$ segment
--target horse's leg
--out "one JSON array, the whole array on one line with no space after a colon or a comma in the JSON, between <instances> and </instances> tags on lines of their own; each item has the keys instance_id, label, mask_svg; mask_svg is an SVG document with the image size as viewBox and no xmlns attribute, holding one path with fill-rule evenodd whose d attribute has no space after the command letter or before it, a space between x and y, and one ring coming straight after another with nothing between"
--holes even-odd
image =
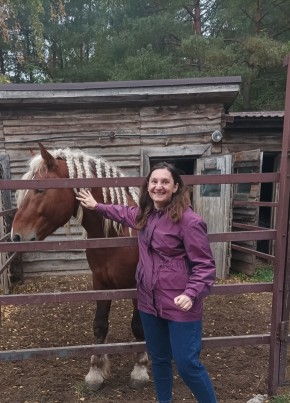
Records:
<instances>
[{"instance_id":1,"label":"horse's leg","mask_svg":"<svg viewBox=\"0 0 290 403\"><path fill-rule=\"evenodd\" d=\"M89 386L92 390L98 390L102 385L105 379L109 378L110 374L110 367L108 358L106 354L101 355L91 355L91 366L89 372L85 377L85 381ZM97 344L104 344L105 342L108 331L108 322L111 305L111 300L107 301L97 301L97 307L95 317L93 324L93 329Z\"/></svg>"},{"instance_id":2,"label":"horse's leg","mask_svg":"<svg viewBox=\"0 0 290 403\"><path fill-rule=\"evenodd\" d=\"M130 377L130 387L136 389L140 389L144 387L149 381L148 368L148 362L149 362L147 353L146 351L141 353L137 353L136 358L136 363ZM133 334L137 341L144 341L144 333L140 317L139 312L136 305L136 300L133 300L133 314L131 324Z\"/></svg>"}]
</instances>

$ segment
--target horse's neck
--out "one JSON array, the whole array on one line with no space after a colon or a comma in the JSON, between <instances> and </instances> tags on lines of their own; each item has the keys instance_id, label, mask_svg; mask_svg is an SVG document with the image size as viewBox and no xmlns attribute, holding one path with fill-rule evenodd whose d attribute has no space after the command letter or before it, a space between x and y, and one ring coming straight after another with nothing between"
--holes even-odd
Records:
<instances>
[{"instance_id":1,"label":"horse's neck","mask_svg":"<svg viewBox=\"0 0 290 403\"><path fill-rule=\"evenodd\" d=\"M77 220L78 224L82 226L90 237L102 237L102 231L100 230L102 221L102 217L95 212L87 209L81 206L80 202L76 198L73 212L73 216ZM99 196L100 192L99 190L93 189L92 192L93 197L97 200L101 200Z\"/></svg>"},{"instance_id":2,"label":"horse's neck","mask_svg":"<svg viewBox=\"0 0 290 403\"><path fill-rule=\"evenodd\" d=\"M87 209L83 208L83 212L82 225L85 230L87 233L88 238L104 238L105 236L103 228L103 217L95 212Z\"/></svg>"},{"instance_id":3,"label":"horse's neck","mask_svg":"<svg viewBox=\"0 0 290 403\"><path fill-rule=\"evenodd\" d=\"M101 238L127 236L132 236L132 235L136 236L136 232L128 227L124 227L119 224L108 219L104 219L102 215L98 214L94 211L86 209L83 209L82 225L87 233L87 238Z\"/></svg>"},{"instance_id":4,"label":"horse's neck","mask_svg":"<svg viewBox=\"0 0 290 403\"><path fill-rule=\"evenodd\" d=\"M104 238L109 237L130 236L133 234L132 230L117 223L109 220L108 219L104 219L102 215L98 214L94 211L83 208L82 211L82 219L79 221L87 233L87 238ZM91 191L93 196L98 203L104 203L102 190L100 188L96 188ZM134 202L128 194L129 201L129 205L134 205ZM78 211L74 211L74 216L76 217ZM78 210L79 205L78 203L77 208Z\"/></svg>"}]
</instances>

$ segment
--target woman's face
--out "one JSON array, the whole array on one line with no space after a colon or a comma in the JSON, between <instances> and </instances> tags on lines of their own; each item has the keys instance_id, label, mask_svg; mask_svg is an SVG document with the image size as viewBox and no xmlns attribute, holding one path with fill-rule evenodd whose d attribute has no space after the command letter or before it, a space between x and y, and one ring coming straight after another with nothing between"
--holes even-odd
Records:
<instances>
[{"instance_id":1,"label":"woman's face","mask_svg":"<svg viewBox=\"0 0 290 403\"><path fill-rule=\"evenodd\" d=\"M173 194L177 191L178 187L178 183L174 184L174 181L170 171L165 168L157 169L153 171L149 179L148 183L148 187L147 187L149 195L153 202L156 209L163 209L170 203Z\"/></svg>"}]
</instances>

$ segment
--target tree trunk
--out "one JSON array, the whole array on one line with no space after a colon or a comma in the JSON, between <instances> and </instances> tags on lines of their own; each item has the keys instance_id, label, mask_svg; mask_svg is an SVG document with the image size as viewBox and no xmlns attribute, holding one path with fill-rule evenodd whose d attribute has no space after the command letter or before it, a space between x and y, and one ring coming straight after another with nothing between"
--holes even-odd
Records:
<instances>
[{"instance_id":1,"label":"tree trunk","mask_svg":"<svg viewBox=\"0 0 290 403\"><path fill-rule=\"evenodd\" d=\"M202 34L201 29L201 15L200 4L200 0L195 0L194 3L194 15L193 26L193 30L196 34L200 35Z\"/></svg>"},{"instance_id":2,"label":"tree trunk","mask_svg":"<svg viewBox=\"0 0 290 403\"><path fill-rule=\"evenodd\" d=\"M261 32L261 5L260 0L256 0L256 6L255 23L255 33L258 34Z\"/></svg>"},{"instance_id":3,"label":"tree trunk","mask_svg":"<svg viewBox=\"0 0 290 403\"><path fill-rule=\"evenodd\" d=\"M183 7L184 7L187 12L190 16L192 20L192 28L194 33L200 35L202 34L201 29L201 15L200 4L200 0L194 0L194 2L193 9L190 9L189 6L184 5Z\"/></svg>"},{"instance_id":4,"label":"tree trunk","mask_svg":"<svg viewBox=\"0 0 290 403\"><path fill-rule=\"evenodd\" d=\"M3 51L4 50L0 49L0 68L1 74L5 75L5 71L4 58Z\"/></svg>"},{"instance_id":5,"label":"tree trunk","mask_svg":"<svg viewBox=\"0 0 290 403\"><path fill-rule=\"evenodd\" d=\"M250 107L250 96L251 84L251 80L246 78L245 78L243 82L242 91L242 96L243 100L242 102L243 106L243 110L248 111Z\"/></svg>"}]
</instances>

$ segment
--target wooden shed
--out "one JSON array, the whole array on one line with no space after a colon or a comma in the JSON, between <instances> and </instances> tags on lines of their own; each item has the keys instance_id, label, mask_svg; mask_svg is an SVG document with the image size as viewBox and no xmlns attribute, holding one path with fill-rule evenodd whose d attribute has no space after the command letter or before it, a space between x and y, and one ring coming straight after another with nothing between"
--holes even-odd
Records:
<instances>
[{"instance_id":1,"label":"wooden shed","mask_svg":"<svg viewBox=\"0 0 290 403\"><path fill-rule=\"evenodd\" d=\"M248 115L229 113L229 109L239 92L240 77L213 77L209 78L117 82L61 84L9 84L0 86L0 153L9 159L11 179L19 179L25 171L32 153L38 150L37 142L42 142L48 149L69 147L79 148L91 155L99 155L115 163L129 176L145 176L150 166L157 161L164 160L175 163L185 174L203 174L241 172L255 172L262 169L262 151L267 153L266 161L271 161L269 169L277 169L281 147L283 117L281 113L265 115ZM193 187L193 204L195 209L206 218L210 232L230 231L232 226L232 210L237 220L241 214L245 220L245 212L232 207L233 185L205 185ZM78 273L89 270L83 251L68 251L24 254L24 275ZM218 243L212 245L217 264L219 277L225 277L232 265L239 266L240 257L232 261L230 244ZM242 187L233 190L244 197L246 192L252 197L259 197L261 187L257 184ZM246 217L257 221L257 212L247 212ZM65 237L64 229L60 229L53 237ZM253 262L250 258L247 269L252 270ZM76 226L74 236L80 236Z\"/></svg>"}]
</instances>

